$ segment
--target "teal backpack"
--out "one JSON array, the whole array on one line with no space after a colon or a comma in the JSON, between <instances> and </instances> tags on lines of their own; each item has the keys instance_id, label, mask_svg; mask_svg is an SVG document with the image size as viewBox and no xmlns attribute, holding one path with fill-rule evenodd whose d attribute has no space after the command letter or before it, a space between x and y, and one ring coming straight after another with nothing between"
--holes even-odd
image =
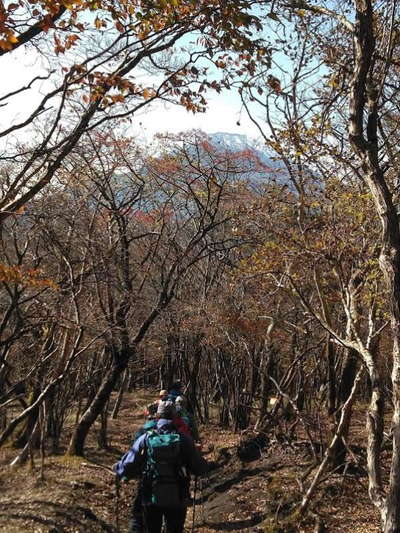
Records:
<instances>
[{"instance_id":1,"label":"teal backpack","mask_svg":"<svg viewBox=\"0 0 400 533\"><path fill-rule=\"evenodd\" d=\"M184 472L181 457L181 436L177 433L159 433L156 431L151 431L147 433L147 453L146 466L144 472L144 493L147 503L165 508L178 507L186 505L189 494L189 481Z\"/></svg>"}]
</instances>

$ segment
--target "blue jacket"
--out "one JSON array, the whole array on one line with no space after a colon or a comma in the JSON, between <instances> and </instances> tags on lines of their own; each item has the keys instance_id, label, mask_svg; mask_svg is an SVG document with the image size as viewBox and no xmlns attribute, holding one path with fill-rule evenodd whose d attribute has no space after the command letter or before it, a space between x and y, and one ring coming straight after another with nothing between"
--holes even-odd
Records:
<instances>
[{"instance_id":1,"label":"blue jacket","mask_svg":"<svg viewBox=\"0 0 400 533\"><path fill-rule=\"evenodd\" d=\"M129 478L142 474L144 468L146 464L146 444L148 434L144 433L133 444L129 451L123 456L117 464L115 469L117 474L120 478ZM208 469L208 465L194 445L192 440L184 435L180 435L182 465L186 467L189 472L197 476L207 473ZM160 419L157 423L157 431L163 433L176 432L175 427L170 420Z\"/></svg>"},{"instance_id":2,"label":"blue jacket","mask_svg":"<svg viewBox=\"0 0 400 533\"><path fill-rule=\"evenodd\" d=\"M168 393L168 399L172 401L173 402L175 402L176 398L183 395L180 389L170 389Z\"/></svg>"},{"instance_id":3,"label":"blue jacket","mask_svg":"<svg viewBox=\"0 0 400 533\"><path fill-rule=\"evenodd\" d=\"M134 443L137 439L148 431L150 431L157 428L157 421L155 420L148 420L148 421L144 423L144 424L135 434L133 438L132 445L134 444Z\"/></svg>"}]
</instances>

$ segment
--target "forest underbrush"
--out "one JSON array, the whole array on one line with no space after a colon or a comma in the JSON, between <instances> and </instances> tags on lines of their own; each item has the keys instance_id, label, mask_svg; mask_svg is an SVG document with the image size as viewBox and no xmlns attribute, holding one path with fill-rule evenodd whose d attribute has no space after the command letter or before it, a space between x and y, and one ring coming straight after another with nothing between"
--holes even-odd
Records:
<instances>
[{"instance_id":1,"label":"forest underbrush","mask_svg":"<svg viewBox=\"0 0 400 533\"><path fill-rule=\"evenodd\" d=\"M187 531L208 532L243 531L273 533L307 533L316 532L371 533L379 531L379 516L368 497L367 480L362 468L365 458L364 416L361 412L354 414L350 446L354 448L354 458L359 463L350 466L345 473L326 475L314 496L310 509L305 518L300 518L297 511L301 496L301 486L308 486L313 472L310 468L311 456L305 439L286 439L278 433L267 435L261 446L250 432L234 433L211 423L200 427L204 451L211 466L210 477L201 481L196 488L196 506L189 509L186 526ZM100 449L97 443L96 428L90 433L85 458L64 456L67 442L62 443L59 454L41 457L39 451L35 451L33 460L18 468L8 466L19 451L9 446L2 449L0 457L0 531L5 533L24 532L72 533L111 532L126 532L132 497L136 489L135 480L121 485L118 499L113 475L109 469L129 447L132 436L143 420L143 408L154 396L144 392L126 395L117 419L109 421L108 435L109 449ZM307 470L310 475L302 481Z\"/></svg>"}]
</instances>

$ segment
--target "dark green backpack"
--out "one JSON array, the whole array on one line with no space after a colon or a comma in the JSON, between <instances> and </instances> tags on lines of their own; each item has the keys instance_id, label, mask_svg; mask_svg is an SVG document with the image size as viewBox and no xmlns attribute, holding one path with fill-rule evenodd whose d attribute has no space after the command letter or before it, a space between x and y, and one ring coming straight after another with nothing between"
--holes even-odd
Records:
<instances>
[{"instance_id":1,"label":"dark green backpack","mask_svg":"<svg viewBox=\"0 0 400 533\"><path fill-rule=\"evenodd\" d=\"M166 508L175 507L179 507L187 503L188 493L188 478L184 475L181 454L181 436L177 433L159 433L156 431L152 431L147 434L146 448L147 452L146 466L144 472L144 479L145 497L148 503Z\"/></svg>"}]
</instances>

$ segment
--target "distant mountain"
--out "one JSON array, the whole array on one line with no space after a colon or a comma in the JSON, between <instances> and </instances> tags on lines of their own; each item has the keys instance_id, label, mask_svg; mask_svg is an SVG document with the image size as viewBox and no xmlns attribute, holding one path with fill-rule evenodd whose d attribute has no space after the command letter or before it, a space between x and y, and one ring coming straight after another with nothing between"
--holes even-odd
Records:
<instances>
[{"instance_id":1,"label":"distant mountain","mask_svg":"<svg viewBox=\"0 0 400 533\"><path fill-rule=\"evenodd\" d=\"M226 132L218 132L208 135L213 144L221 146L221 147L230 151L239 151L250 148L251 149L255 148L255 141L243 134L230 133Z\"/></svg>"},{"instance_id":2,"label":"distant mountain","mask_svg":"<svg viewBox=\"0 0 400 533\"><path fill-rule=\"evenodd\" d=\"M218 132L207 135L212 145L232 153L248 150L253 151L256 156L266 169L271 169L274 175L274 179L278 182L283 183L287 182L287 172L283 162L275 159L274 157L262 143L243 134L230 133L226 132ZM263 181L263 179L258 172L257 174L253 175L257 182Z\"/></svg>"}]
</instances>

